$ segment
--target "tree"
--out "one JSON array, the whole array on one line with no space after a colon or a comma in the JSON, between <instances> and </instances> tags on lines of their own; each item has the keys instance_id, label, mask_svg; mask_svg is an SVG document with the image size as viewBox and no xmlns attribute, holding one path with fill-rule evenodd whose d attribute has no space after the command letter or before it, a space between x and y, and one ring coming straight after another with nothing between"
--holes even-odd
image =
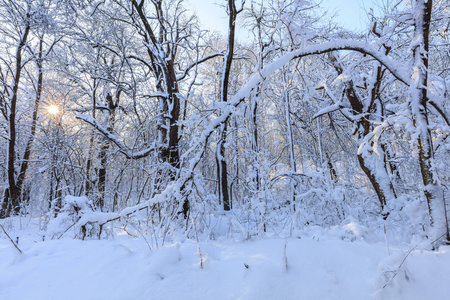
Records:
<instances>
[{"instance_id":1,"label":"tree","mask_svg":"<svg viewBox=\"0 0 450 300\"><path fill-rule=\"evenodd\" d=\"M220 102L227 102L228 98L228 93L232 62L233 60L235 40L235 32L237 15L242 11L246 0L242 1L241 6L238 10L236 6L235 0L228 0L227 13L228 11L228 28L227 47L227 51L224 56L224 62L222 71L220 97ZM225 211L230 210L232 206L229 193L228 178L227 165L225 157L225 145L227 133L227 124L225 123L221 125L219 133L220 136L216 148L216 155L217 175L219 194L219 202L222 203Z\"/></svg>"},{"instance_id":2,"label":"tree","mask_svg":"<svg viewBox=\"0 0 450 300\"><path fill-rule=\"evenodd\" d=\"M13 3L7 3L5 0L2 4L3 13L11 13L3 17L15 19L20 12L24 19L19 18L17 23L19 27L15 29L17 35L8 37L16 42L15 50L15 54L13 58L13 65L5 72L2 71L2 80L6 85L2 97L2 101L4 106L5 117L9 124L8 155L7 167L8 171L8 187L4 193L2 209L2 216L9 216L11 209L16 213L20 212L20 191L16 181L15 165L16 155L16 117L19 88L24 62L22 61L26 43L30 32L32 19L31 18L31 2L21 3L23 6ZM7 28L1 30L5 33L9 31ZM6 113L7 105L9 106L9 111ZM8 79L12 82L7 83Z\"/></svg>"},{"instance_id":3,"label":"tree","mask_svg":"<svg viewBox=\"0 0 450 300\"><path fill-rule=\"evenodd\" d=\"M180 141L182 136L179 131L181 117L181 99L187 99L180 91L179 86L188 76L189 72L199 64L224 54L219 52L189 61L193 57L191 51L199 51L198 47L191 48L198 43L195 20L193 16L187 16L182 0L172 1L164 1L160 0L148 2L130 0L132 1L113 1L114 5L121 12L120 17L111 16L110 6L103 6L102 13L112 21L118 22L136 35L140 39L135 39L136 47L118 50L119 45L108 44L101 41L93 41L93 45L117 56L119 60L125 61L127 65L139 68L140 73L130 68L131 76L140 84L135 87L134 94L130 95L135 101L139 98L143 101L150 101L157 98L156 137L152 128L146 128L145 139L136 147L129 147L118 138L102 126L96 119L86 115L79 115L78 118L92 125L96 128L115 145L119 147L120 151L129 159L138 159L146 157L153 153L157 153L160 161L157 165L159 169L156 173L158 189L163 188L165 179L174 180L179 172L180 166ZM149 123L146 118L142 119L136 114L139 121L138 127ZM152 111L147 110L143 113L147 116L152 116ZM137 111L138 103L134 102L134 110ZM182 211L187 214L188 204ZM137 80L136 75L141 76Z\"/></svg>"},{"instance_id":4,"label":"tree","mask_svg":"<svg viewBox=\"0 0 450 300\"><path fill-rule=\"evenodd\" d=\"M1 30L5 36L5 42L14 44L14 55L7 49L3 49L5 55L2 59L2 63L0 71L3 88L0 105L3 115L8 123L8 157L7 162L8 186L4 191L3 204L0 212L0 216L9 216L12 209L15 213L19 213L24 190L25 175L28 170L32 144L35 137L38 118L38 114L43 88L44 68L43 64L48 58L54 46L60 39L59 35L55 33L52 17L51 4L47 5L30 0L17 2L1 1L1 16L4 21ZM30 93L27 85L32 85L34 100L28 138L22 154L22 149L18 149L18 134L17 113L21 104L19 100ZM22 160L17 163L17 156L22 155ZM35 71L30 65L32 61L35 65ZM17 171L16 163L20 164ZM34 70L36 77L32 76Z\"/></svg>"},{"instance_id":5,"label":"tree","mask_svg":"<svg viewBox=\"0 0 450 300\"><path fill-rule=\"evenodd\" d=\"M429 120L427 108L429 101L428 89L429 63L429 45L430 27L433 1L415 0L413 7L413 16L414 28L411 45L412 59L413 57L410 90L411 96L408 103L413 119L413 124L416 129L417 134L416 141L418 149L419 161L424 189L424 193L427 200L431 224L434 227L433 238L438 238L445 235L448 242L450 240L449 229L446 223L446 213L443 199L442 188L439 184L433 170L434 151L431 133L429 127Z\"/></svg>"}]
</instances>

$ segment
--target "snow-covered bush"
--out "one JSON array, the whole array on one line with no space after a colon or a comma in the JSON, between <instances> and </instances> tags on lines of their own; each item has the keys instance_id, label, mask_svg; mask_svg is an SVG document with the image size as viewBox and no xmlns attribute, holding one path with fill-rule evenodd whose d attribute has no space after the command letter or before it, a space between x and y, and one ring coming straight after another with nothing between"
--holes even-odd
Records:
<instances>
[{"instance_id":1,"label":"snow-covered bush","mask_svg":"<svg viewBox=\"0 0 450 300\"><path fill-rule=\"evenodd\" d=\"M63 200L63 207L56 217L50 220L47 229L47 235L52 239L56 239L61 237L70 230L73 232L75 238L85 239L87 237L94 237L99 238L102 231L102 224L107 221L108 217L114 217L113 214L107 214L100 212L96 212L92 201L91 201L85 196L78 197L67 195Z\"/></svg>"}]
</instances>

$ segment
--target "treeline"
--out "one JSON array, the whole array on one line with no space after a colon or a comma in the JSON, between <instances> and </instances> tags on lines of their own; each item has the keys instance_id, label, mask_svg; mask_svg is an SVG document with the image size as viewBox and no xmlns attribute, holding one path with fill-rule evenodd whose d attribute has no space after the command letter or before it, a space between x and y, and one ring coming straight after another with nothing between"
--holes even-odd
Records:
<instances>
[{"instance_id":1,"label":"treeline","mask_svg":"<svg viewBox=\"0 0 450 300\"><path fill-rule=\"evenodd\" d=\"M53 218L68 207L65 196L87 196L91 201L90 211L113 213L112 219L122 218L145 208L147 221L165 226L171 222L198 224L197 231L208 227L208 215L234 209L237 222L250 224L255 235L281 225L284 229L309 225L330 226L352 219L367 223L374 218L389 220L420 230L431 239L450 239L446 211L450 128L448 108L450 76L449 5L446 1L420 0L386 3L380 14L368 13L369 26L365 32L357 33L340 28L313 1L222 1L228 17L228 32L226 36L204 30L185 0L108 0L99 2L71 0L1 0L0 5L0 99L1 121L0 159L3 167L0 173L1 218L22 213ZM249 40L239 41L236 37L239 30L248 31ZM105 224L104 214L100 221L90 218L85 222Z\"/></svg>"}]
</instances>

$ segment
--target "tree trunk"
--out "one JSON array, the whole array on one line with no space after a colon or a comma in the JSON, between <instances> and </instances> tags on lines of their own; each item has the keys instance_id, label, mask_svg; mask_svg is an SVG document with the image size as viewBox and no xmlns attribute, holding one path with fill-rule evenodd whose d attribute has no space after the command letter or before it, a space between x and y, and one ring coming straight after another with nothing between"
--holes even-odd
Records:
<instances>
[{"instance_id":1,"label":"tree trunk","mask_svg":"<svg viewBox=\"0 0 450 300\"><path fill-rule=\"evenodd\" d=\"M10 205L6 205L7 209L8 210L0 212L1 217L8 217L13 209L15 214L20 212L20 195L21 193L20 188L17 184L16 179L15 165L16 151L15 147L16 139L16 114L18 95L18 90L20 82L22 69L23 69L22 62L22 51L25 46L28 36L30 28L28 21L30 17L29 13L27 12L25 27L16 50L16 54L15 69L13 81L12 92L10 100L9 129L8 152L7 172L8 176L8 192L5 191L3 202L7 202L10 201Z\"/></svg>"},{"instance_id":2,"label":"tree trunk","mask_svg":"<svg viewBox=\"0 0 450 300\"><path fill-rule=\"evenodd\" d=\"M17 178L17 183L16 183L18 190L22 192L26 173L28 169L30 156L31 156L31 149L34 138L35 137L37 122L38 111L42 94L43 76L42 55L43 41L42 37L39 42L39 50L38 57L36 62L38 70L38 80L36 90L36 94L33 112L32 115L32 120L30 132L30 135L27 141L23 157L20 168L19 174Z\"/></svg>"},{"instance_id":3,"label":"tree trunk","mask_svg":"<svg viewBox=\"0 0 450 300\"><path fill-rule=\"evenodd\" d=\"M383 73L380 65L375 73L374 85L369 93L371 95L370 104L365 109L363 103L355 89L355 86L352 80L345 82L345 88L344 93L350 104L354 115L360 118L355 122L357 127L357 134L359 150L357 156L359 165L375 191L385 218L389 213L384 211L389 198L397 198L386 167L386 159L384 151L376 151L383 157L379 157L371 150L366 149L373 146L364 144L372 142L364 140L372 131L373 127L367 117L362 115L368 112L373 114L375 99L379 94ZM329 55L335 69L340 76L343 72L343 69L334 56Z\"/></svg>"},{"instance_id":4,"label":"tree trunk","mask_svg":"<svg viewBox=\"0 0 450 300\"><path fill-rule=\"evenodd\" d=\"M169 143L168 141L169 153L168 161L174 169L178 169L180 160L179 153L179 127L178 122L180 118L180 102L179 98L177 94L179 93L177 80L174 69L173 61L169 60L167 64L169 74L170 84L169 82L170 90L170 104L171 108L170 110L169 133Z\"/></svg>"},{"instance_id":5,"label":"tree trunk","mask_svg":"<svg viewBox=\"0 0 450 300\"><path fill-rule=\"evenodd\" d=\"M288 68L283 67L283 82L285 90L283 94L283 98L285 107L285 118L287 129L288 140L289 156L289 167L290 172L295 173L297 172L296 165L294 143L292 127L290 112L291 114L290 105L290 100L289 85L287 77ZM297 188L298 184L297 180L292 176L291 180L292 184L292 196L291 200L293 207L294 212L296 209Z\"/></svg>"},{"instance_id":6,"label":"tree trunk","mask_svg":"<svg viewBox=\"0 0 450 300\"><path fill-rule=\"evenodd\" d=\"M227 48L227 52L224 57L224 62L222 74L220 102L227 102L228 98L228 93L229 79L231 71L231 65L233 60L235 37L235 25L238 12L235 4L235 0L228 0L228 11L229 15ZM219 188L219 202L223 203L224 210L228 211L232 207L229 193L227 173L227 164L225 158L225 145L227 133L227 124L225 123L220 127L219 140L217 144L216 155L217 173Z\"/></svg>"},{"instance_id":7,"label":"tree trunk","mask_svg":"<svg viewBox=\"0 0 450 300\"><path fill-rule=\"evenodd\" d=\"M94 187L93 188L94 183L91 179L91 172L93 164L94 146L96 132L92 131L90 135L88 155L86 165L85 190L85 195L89 197L89 196L92 192ZM93 88L91 93L92 101L92 115L94 119L96 118L97 102L96 95L98 84L97 80L94 77L93 82Z\"/></svg>"},{"instance_id":8,"label":"tree trunk","mask_svg":"<svg viewBox=\"0 0 450 300\"><path fill-rule=\"evenodd\" d=\"M424 194L427 201L432 229L431 234L431 239L437 239L444 235L449 236L445 216L445 207L443 199L443 194L441 186L437 182L432 167L434 158L434 154L431 133L428 126L429 125L427 111L428 96L427 91L429 36L430 23L431 19L432 0L415 0L415 7L417 14L415 14L415 24L412 49L413 57L411 93L411 97L409 105L412 113L414 125L417 131L417 144L419 155L419 162L424 188Z\"/></svg>"}]
</instances>

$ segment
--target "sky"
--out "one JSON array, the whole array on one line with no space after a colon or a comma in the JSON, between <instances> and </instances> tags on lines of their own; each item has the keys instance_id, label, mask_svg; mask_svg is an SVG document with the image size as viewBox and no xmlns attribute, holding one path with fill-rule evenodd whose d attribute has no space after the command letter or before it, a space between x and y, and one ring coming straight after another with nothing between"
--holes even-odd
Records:
<instances>
[{"instance_id":1,"label":"sky","mask_svg":"<svg viewBox=\"0 0 450 300\"><path fill-rule=\"evenodd\" d=\"M363 29L366 21L367 20L365 10L371 7L374 7L373 0L323 0L322 4L324 8L330 11L334 11L338 14L336 19L338 23L346 27L346 28L354 30ZM197 13L202 24L209 29L219 31L225 33L227 32L227 16L223 7L221 7L216 3L221 3L225 4L226 0L188 0L190 3L193 10ZM247 0L249 3L251 0Z\"/></svg>"}]
</instances>

